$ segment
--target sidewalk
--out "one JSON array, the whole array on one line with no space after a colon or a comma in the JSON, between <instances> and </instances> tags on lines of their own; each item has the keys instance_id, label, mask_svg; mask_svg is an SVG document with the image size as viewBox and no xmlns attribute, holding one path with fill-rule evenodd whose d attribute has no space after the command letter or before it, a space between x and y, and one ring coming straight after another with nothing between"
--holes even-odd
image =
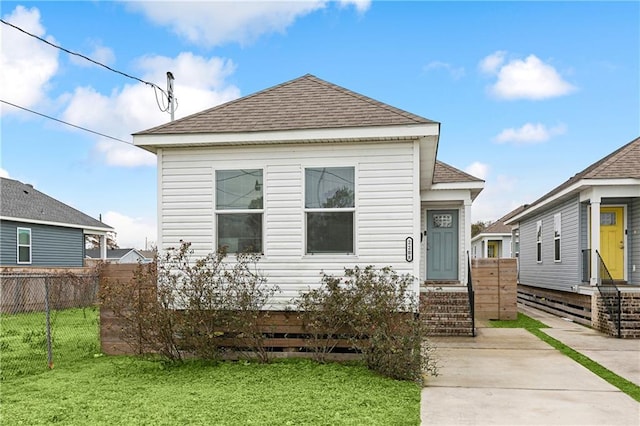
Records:
<instances>
[{"instance_id":1,"label":"sidewalk","mask_svg":"<svg viewBox=\"0 0 640 426\"><path fill-rule=\"evenodd\" d=\"M431 338L437 347L436 355L440 365L440 376L429 378L426 388L422 389L421 420L423 425L640 425L640 404L633 399L571 359L551 347L524 329L478 328L477 338L457 337ZM640 382L640 341L609 338L587 328L540 311L522 308L522 312L543 322L552 328L543 331L634 383Z\"/></svg>"}]
</instances>

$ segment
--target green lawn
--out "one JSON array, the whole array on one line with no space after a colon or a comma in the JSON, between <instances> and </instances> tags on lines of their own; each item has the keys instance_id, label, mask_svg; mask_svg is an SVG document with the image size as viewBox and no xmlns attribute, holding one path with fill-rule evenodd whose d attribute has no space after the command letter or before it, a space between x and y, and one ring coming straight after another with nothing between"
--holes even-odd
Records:
<instances>
[{"instance_id":1,"label":"green lawn","mask_svg":"<svg viewBox=\"0 0 640 426\"><path fill-rule=\"evenodd\" d=\"M0 313L0 381L15 376L36 374L48 370L46 322L45 312L34 312L10 315ZM54 366L61 366L91 357L99 351L98 309L94 307L88 308L69 309L51 312L50 316L53 362Z\"/></svg>"},{"instance_id":2,"label":"green lawn","mask_svg":"<svg viewBox=\"0 0 640 426\"><path fill-rule=\"evenodd\" d=\"M267 365L245 362L227 362L216 365L194 362L171 366L155 361L129 357L109 357L98 354L97 312L91 309L60 312L54 321L54 369L48 370L46 364L46 348L40 326L45 323L43 314L25 314L0 317L0 365L4 371L0 386L0 424L31 425L56 423L70 425L88 424L93 425L131 424L144 425L214 424L219 425L253 424L266 425L337 425L419 425L420 388L417 384L384 378L357 364L319 364L306 360L284 360Z\"/></svg>"},{"instance_id":3,"label":"green lawn","mask_svg":"<svg viewBox=\"0 0 640 426\"><path fill-rule=\"evenodd\" d=\"M34 376L17 378L3 382L0 400L0 423L32 425L48 423L106 425L121 424L188 425L205 424L228 425L246 424L267 425L317 425L321 424L372 425L419 425L420 388L416 383L396 381L378 376L361 366L333 364L320 365L311 361L291 360L264 365L243 362L208 365L194 362L175 367L163 367L162 363L125 357L100 357L76 363L72 368L56 369Z\"/></svg>"}]
</instances>

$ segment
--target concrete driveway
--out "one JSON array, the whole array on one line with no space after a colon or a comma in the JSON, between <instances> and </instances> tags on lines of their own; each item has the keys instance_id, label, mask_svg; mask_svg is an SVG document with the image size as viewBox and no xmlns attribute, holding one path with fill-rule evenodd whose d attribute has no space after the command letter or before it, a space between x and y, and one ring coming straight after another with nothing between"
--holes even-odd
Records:
<instances>
[{"instance_id":1,"label":"concrete driveway","mask_svg":"<svg viewBox=\"0 0 640 426\"><path fill-rule=\"evenodd\" d=\"M422 391L421 420L423 425L640 425L640 404L633 399L524 329L479 328L477 338L461 337L431 338L438 348L436 352L441 367L439 376L429 378L427 385ZM556 318L558 327L548 330L550 335L570 346L586 345L593 349L595 344L587 344L585 340L579 340L579 333L570 330L589 330L577 324ZM622 355L609 344L607 351L612 353L609 361L614 362L625 355L628 374L633 375L634 367L640 368L640 360L639 341L612 340L623 343L631 350ZM553 330L562 330L577 341L564 342L564 335ZM596 337L609 339L594 331ZM548 319L539 318L550 326ZM595 356L591 358L602 364Z\"/></svg>"}]
</instances>

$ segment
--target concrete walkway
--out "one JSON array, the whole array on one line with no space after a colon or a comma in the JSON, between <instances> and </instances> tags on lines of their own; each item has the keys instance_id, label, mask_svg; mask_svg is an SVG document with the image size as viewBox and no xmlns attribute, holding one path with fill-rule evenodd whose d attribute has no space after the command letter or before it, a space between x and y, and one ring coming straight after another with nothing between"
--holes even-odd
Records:
<instances>
[{"instance_id":1,"label":"concrete walkway","mask_svg":"<svg viewBox=\"0 0 640 426\"><path fill-rule=\"evenodd\" d=\"M429 378L427 385L422 391L421 420L424 425L640 425L640 404L633 399L524 329L500 329L483 327L480 323L477 337L455 337L433 338L440 367L440 376ZM580 325L533 309L521 308L522 312L543 322L552 328L543 331L632 382L640 385L640 341L610 338Z\"/></svg>"}]
</instances>

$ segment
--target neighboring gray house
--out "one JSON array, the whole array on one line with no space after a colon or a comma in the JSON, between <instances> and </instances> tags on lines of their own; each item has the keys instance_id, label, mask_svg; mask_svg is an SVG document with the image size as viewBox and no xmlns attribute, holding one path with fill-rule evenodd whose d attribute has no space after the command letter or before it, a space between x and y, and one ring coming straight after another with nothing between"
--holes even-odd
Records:
<instances>
[{"instance_id":1,"label":"neighboring gray house","mask_svg":"<svg viewBox=\"0 0 640 426\"><path fill-rule=\"evenodd\" d=\"M35 189L31 185L7 178L0 178L0 267L83 267L85 235L96 235L100 237L104 257L106 257L106 234L115 230L113 228Z\"/></svg>"},{"instance_id":2,"label":"neighboring gray house","mask_svg":"<svg viewBox=\"0 0 640 426\"><path fill-rule=\"evenodd\" d=\"M534 293L536 288L545 290L545 300L564 305L581 305L579 296L592 297L597 285L605 283L615 283L622 292L634 292L640 289L640 137L588 167L528 206L523 211L506 221L519 235L519 285L527 287L527 291Z\"/></svg>"},{"instance_id":3,"label":"neighboring gray house","mask_svg":"<svg viewBox=\"0 0 640 426\"><path fill-rule=\"evenodd\" d=\"M158 173L158 250L162 252L185 241L191 243L196 257L203 256L224 246L232 253L249 249L262 254L260 269L283 291L277 296L284 305L302 292L320 285L320 270L328 274L342 274L345 267L372 265L376 267L391 266L400 274L411 274L422 281L454 283L466 291L467 265L466 253L470 250L471 204L484 186L483 181L436 160L440 124L375 100L307 74L301 77L190 116L135 134L134 144L156 154ZM412 291L418 295L420 283L417 279Z\"/></svg>"},{"instance_id":4,"label":"neighboring gray house","mask_svg":"<svg viewBox=\"0 0 640 426\"><path fill-rule=\"evenodd\" d=\"M481 232L471 238L471 254L473 258L503 258L518 257L519 251L518 235L512 235L512 227L504 224L507 220L519 213L526 207L520 206L501 218L490 224Z\"/></svg>"},{"instance_id":5,"label":"neighboring gray house","mask_svg":"<svg viewBox=\"0 0 640 426\"><path fill-rule=\"evenodd\" d=\"M120 248L116 249L108 249L106 253L106 258L102 260L114 263L150 263L153 259L152 251L150 258L145 254L150 252L148 251L137 250L132 248ZM85 258L93 260L101 260L101 253L99 249L87 249L85 252Z\"/></svg>"}]
</instances>

